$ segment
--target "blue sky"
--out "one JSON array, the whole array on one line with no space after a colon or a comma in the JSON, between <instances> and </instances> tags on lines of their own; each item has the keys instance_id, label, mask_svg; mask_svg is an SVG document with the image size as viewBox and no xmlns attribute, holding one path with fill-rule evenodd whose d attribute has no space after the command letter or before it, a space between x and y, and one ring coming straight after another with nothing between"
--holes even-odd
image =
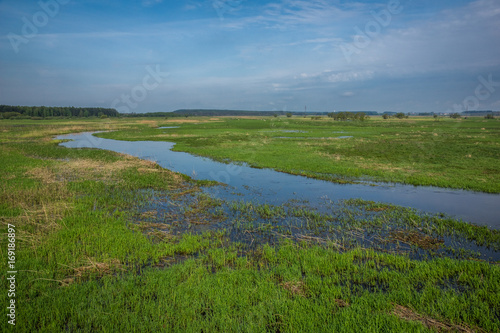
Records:
<instances>
[{"instance_id":1,"label":"blue sky","mask_svg":"<svg viewBox=\"0 0 500 333\"><path fill-rule=\"evenodd\" d=\"M362 110L416 112L439 112L469 110L500 110L500 0L455 1L445 0L336 1L316 0L309 1L291 0L262 1L234 0L181 1L149 0L124 1L104 0L99 1L45 0L39 1L0 0L0 104L29 105L114 107L123 112L144 112L171 111L182 108L205 108L301 111L305 109L321 111Z\"/></svg>"}]
</instances>

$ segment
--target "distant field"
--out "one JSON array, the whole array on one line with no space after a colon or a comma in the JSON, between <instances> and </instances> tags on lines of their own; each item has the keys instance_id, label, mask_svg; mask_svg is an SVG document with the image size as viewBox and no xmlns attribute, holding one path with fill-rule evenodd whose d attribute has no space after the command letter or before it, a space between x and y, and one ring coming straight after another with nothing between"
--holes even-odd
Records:
<instances>
[{"instance_id":1,"label":"distant field","mask_svg":"<svg viewBox=\"0 0 500 333\"><path fill-rule=\"evenodd\" d=\"M377 116L366 121L334 121L326 117L321 119L273 117L259 118L206 118L155 120L135 126L133 130L99 134L103 137L124 140L160 140L176 142L175 150L185 151L223 161L241 161L256 167L272 168L280 171L338 182L351 182L366 180L455 188L495 193L500 193L500 120L479 118L460 119L415 117L407 119L383 119ZM157 130L156 126L168 126L173 124L181 127L177 129Z\"/></svg>"},{"instance_id":2,"label":"distant field","mask_svg":"<svg viewBox=\"0 0 500 333\"><path fill-rule=\"evenodd\" d=\"M0 232L2 236L0 250L1 287L0 302L3 308L0 332L15 331L7 321L7 305L15 299L16 331L23 332L143 332L430 332L438 330L468 332L498 332L500 328L500 265L486 258L500 250L500 232L443 217L421 214L411 209L360 200L350 200L336 205L330 215L320 214L306 207L258 205L246 201L224 202L200 192L204 184L162 168L155 163L116 153L95 149L70 149L59 146L53 137L60 134L88 131L118 130L106 135L130 139L176 140L179 148L216 156L221 159L250 160L261 163L289 165L295 171L309 166L307 159L315 160L314 167L346 163L343 158L357 160L356 147L363 147L378 162L364 161L374 166L382 160L392 160L392 167L404 165L403 156L411 156L400 137L412 138L409 146L423 156L435 140L448 143L449 149L435 147L435 162L441 166L447 163L437 158L446 151L456 164L464 153L473 155L463 163L487 164L487 157L477 158L472 148L498 159L498 122L468 121L371 121L362 124L294 119L234 119L206 118L183 121L110 119L32 121L0 120ZM277 136L338 136L354 138L325 140L281 139ZM15 296L7 296L12 285L6 272L16 269ZM9 259L7 243L15 237L15 259ZM180 129L158 130L157 125L180 125ZM450 144L452 138L465 137L467 143ZM340 168L347 180L359 176ZM387 148L369 148L377 141ZM379 167L380 178L389 171ZM334 151L341 159L329 157Z\"/></svg>"}]
</instances>

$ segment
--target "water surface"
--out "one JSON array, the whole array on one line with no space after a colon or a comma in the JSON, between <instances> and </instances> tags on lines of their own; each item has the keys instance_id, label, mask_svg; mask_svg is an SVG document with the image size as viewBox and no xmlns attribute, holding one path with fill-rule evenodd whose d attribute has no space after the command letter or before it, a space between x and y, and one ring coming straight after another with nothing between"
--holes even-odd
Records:
<instances>
[{"instance_id":1,"label":"water surface","mask_svg":"<svg viewBox=\"0 0 500 333\"><path fill-rule=\"evenodd\" d=\"M60 144L69 148L98 148L127 154L156 162L165 168L188 175L196 179L213 180L230 185L226 187L207 188L206 191L222 199L233 200L252 200L257 202L278 205L295 200L306 200L313 207L320 209L325 201L335 201L353 198L376 201L414 208L431 213L444 213L463 220L481 225L486 225L494 229L500 229L500 195L477 192L430 187L382 183L350 184L340 184L279 172L269 169L252 168L245 165L225 164L183 152L171 151L175 144L170 142L138 141L132 142L98 138L89 133L76 134L57 136L58 139L73 140Z\"/></svg>"}]
</instances>

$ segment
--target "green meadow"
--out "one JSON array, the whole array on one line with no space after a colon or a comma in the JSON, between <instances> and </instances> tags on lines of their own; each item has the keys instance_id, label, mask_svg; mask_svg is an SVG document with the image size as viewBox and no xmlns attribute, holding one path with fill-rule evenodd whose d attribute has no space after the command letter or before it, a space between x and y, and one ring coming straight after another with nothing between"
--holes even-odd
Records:
<instances>
[{"instance_id":1,"label":"green meadow","mask_svg":"<svg viewBox=\"0 0 500 333\"><path fill-rule=\"evenodd\" d=\"M500 193L500 119L475 118L461 119L419 117L404 119L385 119L374 117L365 121L334 121L326 116L320 119L295 117L291 118L271 117L256 119L226 118L221 117L200 119L172 119L135 127L133 131L127 130L100 134L101 137L124 140L155 140L176 142L175 150L184 151L222 161L234 161L245 162L254 167L271 168L279 171L343 183L364 180L444 187L494 193ZM181 126L176 129L157 130L156 126Z\"/></svg>"},{"instance_id":2,"label":"green meadow","mask_svg":"<svg viewBox=\"0 0 500 333\"><path fill-rule=\"evenodd\" d=\"M500 332L500 265L477 252L499 253L500 232L443 217L420 214L410 209L355 199L334 205L330 216L302 207L258 205L247 201L225 202L202 193L202 187L216 184L201 182L130 156L96 149L70 149L58 146L56 135L88 131L112 131L98 136L124 140L164 140L178 143L174 148L223 161L245 162L250 165L339 182L383 181L466 189L495 193L500 193L500 121L493 119L411 119L396 120L370 119L364 122L339 122L328 119L294 118L190 118L174 119L0 120L0 208L2 265L0 303L4 307L0 331L39 332L159 332L431 332L435 331ZM15 232L15 297L8 296L8 237ZM15 298L15 327L9 322L7 305ZM180 126L161 130L159 126ZM170 207L166 213L159 207Z\"/></svg>"}]
</instances>

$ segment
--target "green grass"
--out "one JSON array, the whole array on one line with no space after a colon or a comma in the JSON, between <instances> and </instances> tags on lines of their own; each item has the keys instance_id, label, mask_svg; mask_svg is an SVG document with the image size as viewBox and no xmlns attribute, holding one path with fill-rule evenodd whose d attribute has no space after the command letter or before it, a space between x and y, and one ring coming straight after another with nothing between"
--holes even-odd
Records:
<instances>
[{"instance_id":1,"label":"green grass","mask_svg":"<svg viewBox=\"0 0 500 333\"><path fill-rule=\"evenodd\" d=\"M231 241L226 229L173 233L173 227L143 210L156 198L155 193L165 193L171 206L180 205L179 209L196 221L206 215L216 221L228 214L221 210L225 203L203 195L197 195L200 184L153 164L115 153L90 149L65 149L50 139L55 135L83 130L134 129L139 139L158 123L116 119L111 121L0 121L0 216L2 235L6 235L8 223L16 226L16 327L9 326L5 315L8 302L6 274L2 273L0 301L4 309L0 330L25 332L92 331L120 332L129 331L206 332L322 332L372 332L385 331L424 332L431 331L422 318L430 318L452 329L458 325L481 331L495 332L500 330L500 269L498 265L480 261L437 258L425 261L358 248L341 251L332 243L317 244L312 242L283 240L275 244L260 243L251 251L244 251L244 244ZM236 211L267 220L270 226L292 214L318 224L324 223L325 217L312 211L239 202L227 204ZM361 210L397 214L398 208L365 201L348 202L345 210L354 216ZM485 242L498 245L497 234L484 230L480 232L450 221L446 228L455 228L459 234L483 237ZM1 271L7 272L7 237L2 237L0 245ZM263 121L242 121L242 127L260 126ZM188 126L224 126L228 122Z\"/></svg>"},{"instance_id":2,"label":"green grass","mask_svg":"<svg viewBox=\"0 0 500 333\"><path fill-rule=\"evenodd\" d=\"M175 150L189 152L222 161L234 161L245 162L256 167L272 168L280 171L338 182L348 182L366 180L455 188L495 193L500 193L500 121L470 118L465 120L417 118L398 120L371 119L364 122L342 122L325 119L318 121L300 118L287 119L283 118L248 119L222 118L215 122L200 118L199 122L179 124L166 121L157 123L162 126L178 125L182 128L161 130L149 126L135 127L133 131L123 131L99 134L103 137L124 140L162 140L176 142ZM341 136L352 136L352 138L336 139Z\"/></svg>"}]
</instances>

